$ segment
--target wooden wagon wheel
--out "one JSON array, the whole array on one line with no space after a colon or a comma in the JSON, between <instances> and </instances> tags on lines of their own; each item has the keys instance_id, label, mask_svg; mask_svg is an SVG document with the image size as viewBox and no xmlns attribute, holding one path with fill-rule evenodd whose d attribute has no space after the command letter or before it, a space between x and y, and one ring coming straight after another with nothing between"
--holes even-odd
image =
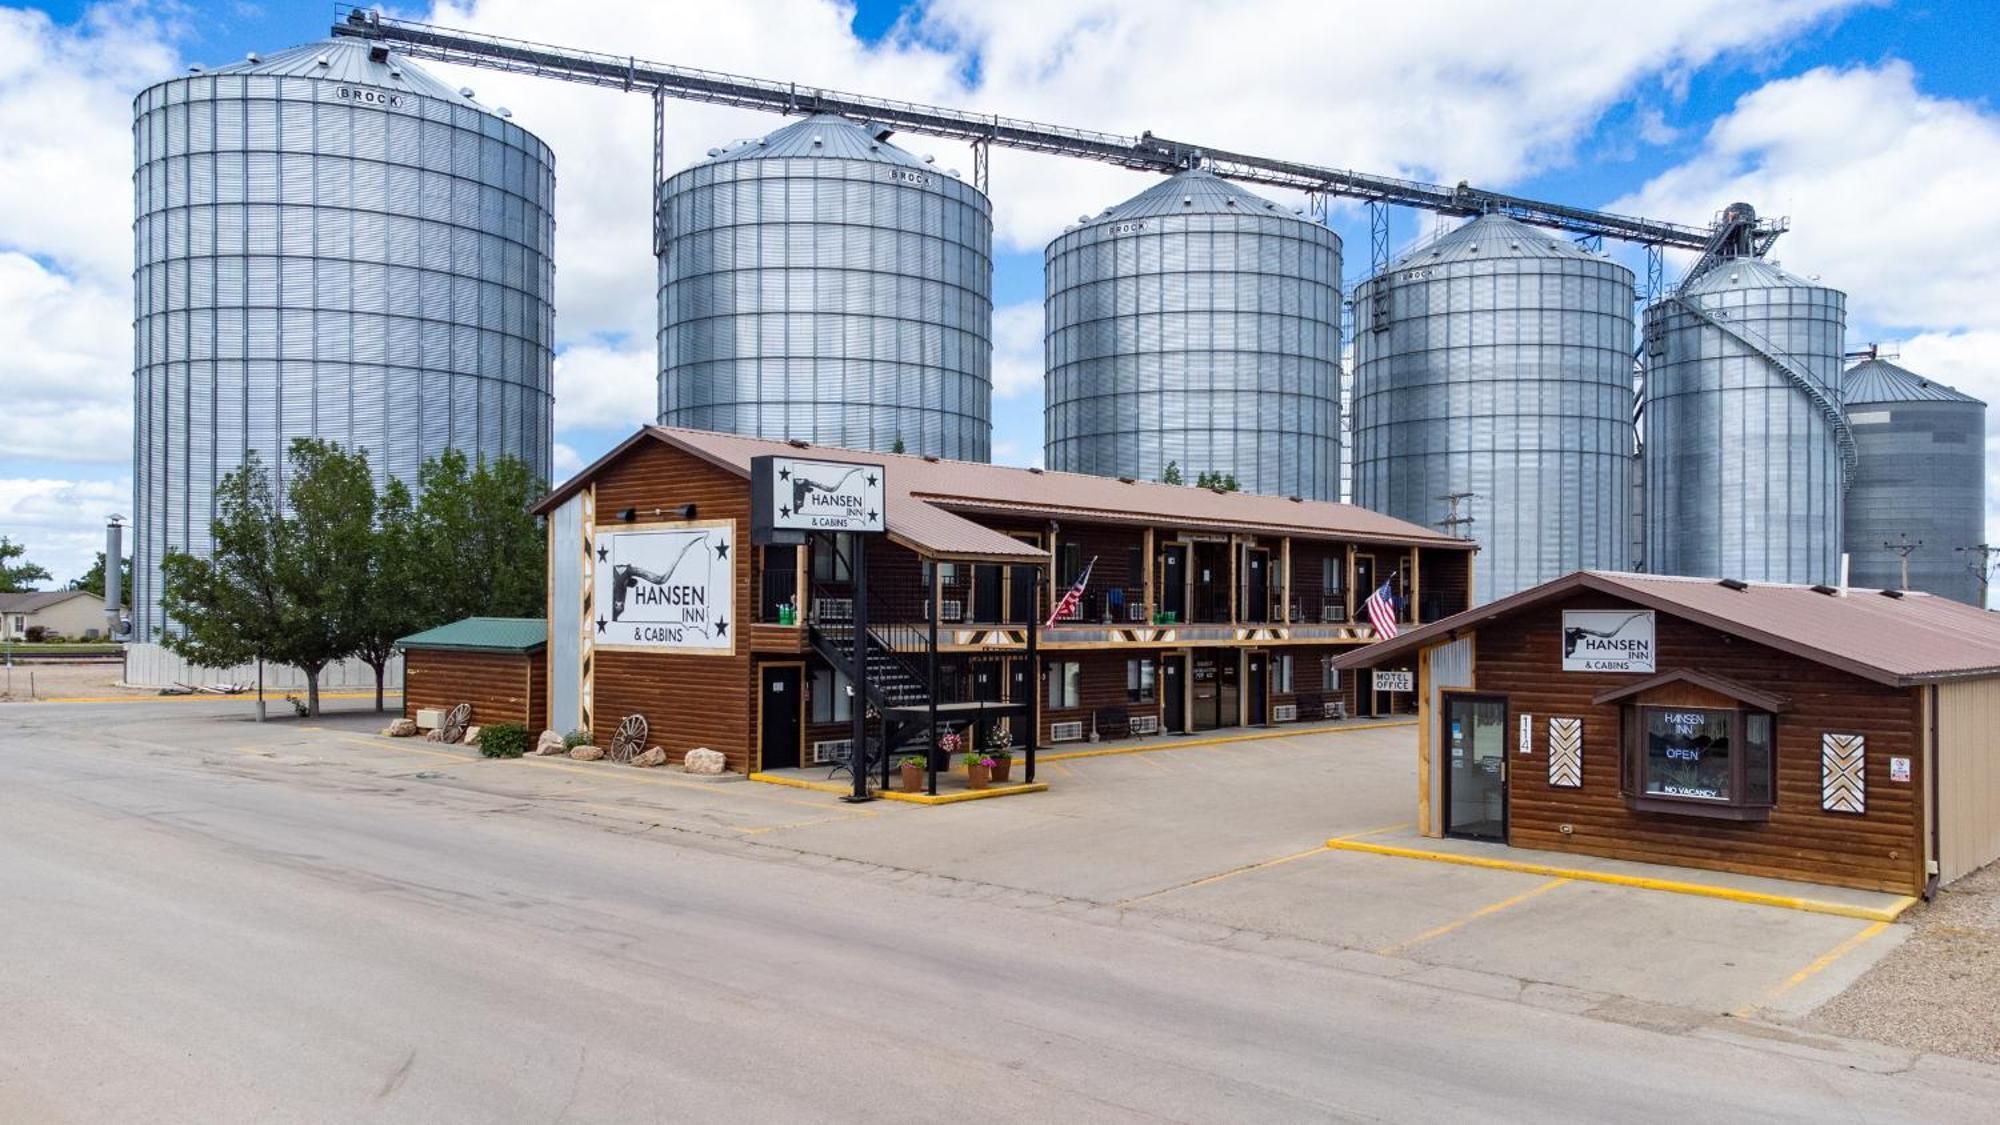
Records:
<instances>
[{"instance_id":1,"label":"wooden wagon wheel","mask_svg":"<svg viewBox=\"0 0 2000 1125\"><path fill-rule=\"evenodd\" d=\"M439 728L439 741L454 744L460 742L463 738L472 715L471 704L461 703L456 705L448 712Z\"/></svg>"},{"instance_id":2,"label":"wooden wagon wheel","mask_svg":"<svg viewBox=\"0 0 2000 1125\"><path fill-rule=\"evenodd\" d=\"M612 762L629 763L633 757L644 750L649 736L649 724L643 715L633 714L623 718L616 729L607 756Z\"/></svg>"}]
</instances>

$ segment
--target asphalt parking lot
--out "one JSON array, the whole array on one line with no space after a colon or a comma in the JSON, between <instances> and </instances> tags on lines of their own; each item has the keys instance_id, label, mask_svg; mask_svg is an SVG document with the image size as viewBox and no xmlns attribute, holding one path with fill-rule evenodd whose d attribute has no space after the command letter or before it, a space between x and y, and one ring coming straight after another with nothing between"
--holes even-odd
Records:
<instances>
[{"instance_id":1,"label":"asphalt parking lot","mask_svg":"<svg viewBox=\"0 0 2000 1125\"><path fill-rule=\"evenodd\" d=\"M1326 849L1327 839L1405 836L1411 829L1415 728L1406 726L1210 744L1044 763L1048 792L933 808L892 803L844 804L835 795L745 781L715 784L656 770L554 759L486 760L465 749L377 736L383 720L350 701L319 721L249 722L242 701L175 700L103 705L30 705L0 710L0 720L68 753L102 751L166 756L240 776L283 775L316 786L392 790L422 802L430 789L487 801L491 812L580 818L614 832L670 838L689 845L755 849L773 858L923 883L939 892L1058 904L1113 924L1179 925L1205 940L1278 948L1387 975L1650 1024L1690 1026L1722 1016L1798 1017L1837 993L1901 941L1909 927L1541 875Z\"/></svg>"}]
</instances>

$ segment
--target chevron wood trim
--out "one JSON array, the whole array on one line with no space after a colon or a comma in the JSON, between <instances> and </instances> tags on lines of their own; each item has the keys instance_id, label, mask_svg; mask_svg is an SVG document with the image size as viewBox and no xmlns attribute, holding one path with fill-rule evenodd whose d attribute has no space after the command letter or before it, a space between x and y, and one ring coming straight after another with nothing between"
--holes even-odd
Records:
<instances>
[{"instance_id":1,"label":"chevron wood trim","mask_svg":"<svg viewBox=\"0 0 2000 1125\"><path fill-rule=\"evenodd\" d=\"M1822 749L1823 807L1826 811L1858 814L1865 813L1865 737L1859 734L1822 733Z\"/></svg>"},{"instance_id":2,"label":"chevron wood trim","mask_svg":"<svg viewBox=\"0 0 2000 1125\"><path fill-rule=\"evenodd\" d=\"M1582 719L1574 717L1550 717L1547 722L1548 767L1549 783L1552 787L1578 788L1582 786L1583 759L1582 750Z\"/></svg>"}]
</instances>

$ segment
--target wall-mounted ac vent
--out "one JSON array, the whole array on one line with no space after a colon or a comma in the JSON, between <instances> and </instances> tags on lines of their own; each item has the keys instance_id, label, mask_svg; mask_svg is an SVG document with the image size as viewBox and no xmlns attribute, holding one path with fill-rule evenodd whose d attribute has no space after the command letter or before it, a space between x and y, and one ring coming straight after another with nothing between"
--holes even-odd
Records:
<instances>
[{"instance_id":1,"label":"wall-mounted ac vent","mask_svg":"<svg viewBox=\"0 0 2000 1125\"><path fill-rule=\"evenodd\" d=\"M815 765L828 765L848 759L851 753L852 738L816 741L811 745L811 763Z\"/></svg>"},{"instance_id":2,"label":"wall-mounted ac vent","mask_svg":"<svg viewBox=\"0 0 2000 1125\"><path fill-rule=\"evenodd\" d=\"M1159 720L1157 715L1146 715L1142 716L1133 716L1129 718L1130 733L1135 735L1144 734L1156 734L1159 730Z\"/></svg>"},{"instance_id":3,"label":"wall-mounted ac vent","mask_svg":"<svg viewBox=\"0 0 2000 1125\"><path fill-rule=\"evenodd\" d=\"M1272 709L1272 722L1293 722L1298 720L1298 706L1294 704L1275 705Z\"/></svg>"},{"instance_id":4,"label":"wall-mounted ac vent","mask_svg":"<svg viewBox=\"0 0 2000 1125\"><path fill-rule=\"evenodd\" d=\"M1084 735L1084 729L1082 721L1070 721L1050 724L1050 742L1080 741Z\"/></svg>"}]
</instances>

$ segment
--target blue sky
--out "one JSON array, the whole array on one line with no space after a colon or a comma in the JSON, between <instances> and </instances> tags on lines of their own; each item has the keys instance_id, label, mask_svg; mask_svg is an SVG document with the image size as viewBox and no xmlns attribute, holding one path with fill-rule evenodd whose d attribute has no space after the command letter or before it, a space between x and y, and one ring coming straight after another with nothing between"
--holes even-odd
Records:
<instances>
[{"instance_id":1,"label":"blue sky","mask_svg":"<svg viewBox=\"0 0 2000 1125\"><path fill-rule=\"evenodd\" d=\"M1415 2L1401 6L1254 0L1255 12L1180 0L1098 4L745 0L729 5L462 0L438 21L667 61L955 104L1119 132L1156 128L1164 134L1321 163L1485 187L1701 224L1735 192L1795 223L1777 256L1850 292L1850 344L1892 339L1934 376L1988 397L2000 388L2000 314L1982 311L1993 269L1970 262L1999 236L1988 201L2000 140L1993 104L2000 5L1988 3L1851 3L1846 0L1665 0L1608 18L1599 5ZM72 2L0 9L0 180L74 185L64 193L0 189L0 302L16 301L17 324L0 311L0 353L17 356L0 389L41 436L0 438L0 532L27 543L64 580L86 566L105 512L129 508L129 324L128 231L130 94L192 62L220 62L326 35L333 6L229 1L158 5L127 1L110 8ZM465 77L558 152L558 446L564 467L588 461L651 414L650 258L644 251L646 136L643 100L482 73ZM1034 310L1042 293L1040 245L1069 217L1113 203L1145 185L1133 174L1000 154L992 171L998 239L993 292L1002 323L1015 325L996 408L996 461L1038 461L1042 434ZM676 111L669 130L682 160L717 142L775 127L779 121L699 107ZM1369 233L1358 208L1335 211L1350 281L1366 273ZM1397 211L1391 231L1398 246L1432 229L1432 216ZM899 143L962 164L963 151L905 136ZM51 105L79 119L51 126Z\"/></svg>"}]
</instances>

